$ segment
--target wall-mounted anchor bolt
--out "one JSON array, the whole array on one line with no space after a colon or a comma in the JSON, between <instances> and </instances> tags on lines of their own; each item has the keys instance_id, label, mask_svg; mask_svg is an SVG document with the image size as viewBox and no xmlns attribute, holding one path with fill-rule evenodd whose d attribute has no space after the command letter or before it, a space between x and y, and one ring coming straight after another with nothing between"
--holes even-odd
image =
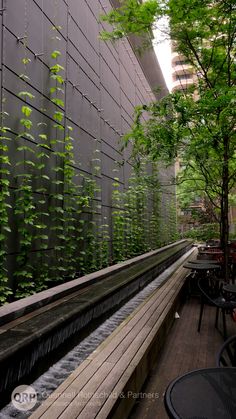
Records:
<instances>
[{"instance_id":1,"label":"wall-mounted anchor bolt","mask_svg":"<svg viewBox=\"0 0 236 419\"><path fill-rule=\"evenodd\" d=\"M79 86L79 84L73 84L72 87L75 88Z\"/></svg>"},{"instance_id":2,"label":"wall-mounted anchor bolt","mask_svg":"<svg viewBox=\"0 0 236 419\"><path fill-rule=\"evenodd\" d=\"M82 97L88 97L88 95L83 93L82 92Z\"/></svg>"},{"instance_id":3,"label":"wall-mounted anchor bolt","mask_svg":"<svg viewBox=\"0 0 236 419\"><path fill-rule=\"evenodd\" d=\"M27 38L27 35L21 37L17 37L17 42L21 41L22 40Z\"/></svg>"},{"instance_id":4,"label":"wall-mounted anchor bolt","mask_svg":"<svg viewBox=\"0 0 236 419\"><path fill-rule=\"evenodd\" d=\"M43 51L42 53L34 53L35 58L37 58L44 55Z\"/></svg>"},{"instance_id":5,"label":"wall-mounted anchor bolt","mask_svg":"<svg viewBox=\"0 0 236 419\"><path fill-rule=\"evenodd\" d=\"M97 112L101 112L105 110L101 108L97 110L99 111Z\"/></svg>"}]
</instances>

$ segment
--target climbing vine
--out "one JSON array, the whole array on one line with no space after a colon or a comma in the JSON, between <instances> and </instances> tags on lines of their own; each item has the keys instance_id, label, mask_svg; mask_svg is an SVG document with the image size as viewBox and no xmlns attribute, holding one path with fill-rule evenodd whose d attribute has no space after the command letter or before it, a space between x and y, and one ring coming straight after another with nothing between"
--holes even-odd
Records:
<instances>
[{"instance_id":1,"label":"climbing vine","mask_svg":"<svg viewBox=\"0 0 236 419\"><path fill-rule=\"evenodd\" d=\"M158 169L153 170L153 174L148 176L147 161L142 161L138 169L133 169L127 188L123 185L118 166L113 170L112 193L112 210L110 214L106 208L102 208L101 171L101 147L100 140L94 139L90 171L90 175L86 175L78 166L78 156L74 156L75 144L78 140L66 114L67 105L65 91L65 69L62 64L62 54L60 50L60 27L54 26L53 46L50 57L49 75L50 83L49 90L50 106L54 108L51 114L48 109L41 109L41 114L45 113L48 119L35 120L37 115L34 106L35 97L30 86L29 69L31 62L27 45L27 37L23 38L24 55L22 62L24 69L19 77L23 86L18 95L21 102L19 123L15 143L16 168L13 211L17 237L17 246L14 275L14 298L18 299L43 290L54 284L103 268L111 264L133 257L174 239L176 227L175 223L176 219L174 201L168 211L168 222L171 226L168 231L165 225L160 222L160 188L157 181ZM9 188L10 164L8 143L12 140L9 134L10 129L5 127L4 120L6 113L1 112L0 161L0 304L7 302L12 292L8 285L7 258L7 242L11 233L9 215L11 209Z\"/></svg>"},{"instance_id":2,"label":"climbing vine","mask_svg":"<svg viewBox=\"0 0 236 419\"><path fill-rule=\"evenodd\" d=\"M9 168L10 164L10 160L8 155L8 151L9 151L7 142L11 141L11 139L8 135L8 129L3 125L4 121L5 112L2 112L1 119L1 123L2 121L0 132L1 132L0 139L0 216L1 220L0 229L0 304L4 304L7 300L8 296L12 294L12 292L8 285L7 264L7 244L8 236L11 231L9 224L9 216L8 212L11 207L9 203L9 195L10 197L9 188L9 180L10 172Z\"/></svg>"},{"instance_id":3,"label":"climbing vine","mask_svg":"<svg viewBox=\"0 0 236 419\"><path fill-rule=\"evenodd\" d=\"M21 59L24 66L24 74L21 76L24 81L26 89L24 91L20 91L18 95L24 103L21 107L20 131L16 138L17 145L18 159L16 166L18 169L16 176L17 187L15 193L15 201L14 212L17 222L17 229L19 241L19 247L16 259L16 268L13 275L16 279L15 298L21 298L29 295L34 292L35 286L33 279L33 268L32 261L30 257L34 237L33 230L36 223L36 209L33 194L32 181L33 183L33 170L35 167L34 157L35 151L29 141L35 141L31 132L33 125L31 118L32 110L30 103L34 98L33 94L27 90L27 86L24 80L29 80L27 73L27 67L31 61L27 54L27 47L26 40L24 40L24 46L25 56Z\"/></svg>"}]
</instances>

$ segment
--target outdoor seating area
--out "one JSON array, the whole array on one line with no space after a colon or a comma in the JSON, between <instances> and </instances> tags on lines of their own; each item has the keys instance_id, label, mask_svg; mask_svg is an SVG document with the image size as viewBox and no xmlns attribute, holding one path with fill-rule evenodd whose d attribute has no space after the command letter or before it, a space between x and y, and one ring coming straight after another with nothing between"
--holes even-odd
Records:
<instances>
[{"instance_id":1,"label":"outdoor seating area","mask_svg":"<svg viewBox=\"0 0 236 419\"><path fill-rule=\"evenodd\" d=\"M206 259L202 258L203 250L201 246L196 257L185 262L183 267L191 271L187 276L187 299L166 343L161 357L143 391L152 392L154 388L160 392L160 399L151 405L147 401L137 404L131 417L137 419L141 418L145 410L145 418L152 418L153 411L157 417L180 419L196 418L219 419L235 418L236 403L236 326L234 310L236 309L236 287L230 269L230 277L228 283L224 279L222 267L223 262L210 257ZM205 251L214 255L221 252L212 246L212 252Z\"/></svg>"},{"instance_id":2,"label":"outdoor seating area","mask_svg":"<svg viewBox=\"0 0 236 419\"><path fill-rule=\"evenodd\" d=\"M225 419L231 419L235 417L236 405L236 370L235 366L236 348L236 324L230 316L227 319L228 333L230 337L226 342L215 327L215 309L209 305L204 306L205 315L200 334L197 330L199 316L199 298L191 297L186 302L178 313L179 317L175 322L168 336L164 347L159 358L148 379L142 389L142 394L149 394L158 393L158 397L154 399L147 397L137 401L129 419L151 419L155 417L164 419L171 418L178 418L185 419L190 418ZM221 368L226 366L231 368Z\"/></svg>"}]
</instances>

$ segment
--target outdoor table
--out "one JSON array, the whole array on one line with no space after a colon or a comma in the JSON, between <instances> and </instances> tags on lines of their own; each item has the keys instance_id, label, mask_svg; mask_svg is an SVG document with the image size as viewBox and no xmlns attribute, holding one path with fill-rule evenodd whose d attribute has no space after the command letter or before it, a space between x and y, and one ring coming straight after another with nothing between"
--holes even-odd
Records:
<instances>
[{"instance_id":1,"label":"outdoor table","mask_svg":"<svg viewBox=\"0 0 236 419\"><path fill-rule=\"evenodd\" d=\"M199 290L197 284L197 280L203 276L207 279L212 278L217 281L219 279L214 275L214 271L220 269L220 265L212 263L195 263L188 261L190 262L186 262L183 266L184 268L191 269L191 273L188 277L188 295L193 296L198 296L199 294Z\"/></svg>"},{"instance_id":2,"label":"outdoor table","mask_svg":"<svg viewBox=\"0 0 236 419\"><path fill-rule=\"evenodd\" d=\"M236 284L224 284L222 288L224 292L225 291L226 292L231 296L233 295L234 299L236 298Z\"/></svg>"},{"instance_id":3,"label":"outdoor table","mask_svg":"<svg viewBox=\"0 0 236 419\"><path fill-rule=\"evenodd\" d=\"M188 263L194 263L194 264L196 263L199 264L197 263L202 264L215 264L219 265L217 264L221 263L215 260L209 259L197 259L193 261L190 260Z\"/></svg>"},{"instance_id":4,"label":"outdoor table","mask_svg":"<svg viewBox=\"0 0 236 419\"><path fill-rule=\"evenodd\" d=\"M224 253L221 251L213 251L215 252L211 251L213 252L209 251L202 251L204 252L200 252L199 255L200 255L204 256L203 255L211 257L219 258L224 256Z\"/></svg>"},{"instance_id":5,"label":"outdoor table","mask_svg":"<svg viewBox=\"0 0 236 419\"><path fill-rule=\"evenodd\" d=\"M211 270L220 269L220 265L212 263L198 263L188 262L183 265L184 268L191 269L197 271L206 271Z\"/></svg>"},{"instance_id":6,"label":"outdoor table","mask_svg":"<svg viewBox=\"0 0 236 419\"><path fill-rule=\"evenodd\" d=\"M195 370L187 373L177 378L170 383L165 393L165 407L170 418L177 419L188 419L192 418L213 419L235 419L236 415L236 368L226 367L228 368L211 368Z\"/></svg>"}]
</instances>

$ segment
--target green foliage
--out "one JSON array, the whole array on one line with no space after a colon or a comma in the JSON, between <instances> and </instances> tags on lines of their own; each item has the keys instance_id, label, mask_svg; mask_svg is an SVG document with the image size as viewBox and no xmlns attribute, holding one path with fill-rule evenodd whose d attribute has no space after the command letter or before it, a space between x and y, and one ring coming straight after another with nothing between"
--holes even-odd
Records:
<instances>
[{"instance_id":1,"label":"green foliage","mask_svg":"<svg viewBox=\"0 0 236 419\"><path fill-rule=\"evenodd\" d=\"M17 234L17 251L14 275L14 298L18 299L46 289L52 284L74 278L79 275L91 272L154 248L161 244L159 212L160 190L157 180L157 174L147 177L145 163L140 164L139 171L134 172L127 189L123 191L119 178L115 175L113 184L112 203L113 207L111 225L102 212L101 203L101 189L100 185L101 173L100 145L98 140L94 139L94 147L90 177L81 174L75 166L73 129L67 123L64 111L64 68L60 63L61 53L57 45L51 54L52 64L50 68L50 99L54 108L51 127L44 122L33 123L34 112L31 104L35 97L28 89L29 77L27 67L32 61L26 56L27 50L25 43L25 56L22 60L25 73L18 75L25 87L18 95L22 101L19 133L16 138L16 184L13 210ZM8 284L7 259L7 242L11 231L9 225L10 196L9 189L10 165L8 143L11 139L8 135L9 128L3 127L3 112L0 142L0 216L1 220L0 235L0 304L7 302L12 292ZM149 15L144 26L145 31L149 30L148 20L154 9L154 1L151 10L144 4L143 8ZM140 16L133 6L133 18L132 25L133 29ZM53 40L60 43L60 36L54 35ZM150 204L154 210L149 217ZM171 238L168 233L165 239L170 242ZM55 35L60 28L55 27ZM49 136L49 132L54 132L53 136ZM138 3L133 1L134 7Z\"/></svg>"},{"instance_id":2,"label":"green foliage","mask_svg":"<svg viewBox=\"0 0 236 419\"><path fill-rule=\"evenodd\" d=\"M158 179L158 168L153 164L153 171L152 175L147 175L146 170L146 158L140 162L138 170L136 169L129 180L129 185L127 189L122 191L120 182L118 177L114 177L112 199L113 208L112 217L112 230L113 262L117 262L125 259L130 258L173 241L177 238L176 227L176 206L170 204L166 211L169 215L164 218L160 214L161 210L160 205L160 194L162 193ZM150 217L148 213L150 206L152 210Z\"/></svg>"},{"instance_id":3,"label":"green foliage","mask_svg":"<svg viewBox=\"0 0 236 419\"><path fill-rule=\"evenodd\" d=\"M118 177L116 175L114 178L112 196L112 205L113 209L112 214L112 250L113 262L116 263L121 261L125 259L125 252L124 250L125 246L124 223L123 196L122 197L121 185ZM115 168L114 171L118 171Z\"/></svg>"},{"instance_id":4,"label":"green foliage","mask_svg":"<svg viewBox=\"0 0 236 419\"><path fill-rule=\"evenodd\" d=\"M0 228L0 305L6 302L9 295L13 294L8 285L7 268L7 248L6 244L8 237L8 235L11 231L9 225L9 218L8 211L11 207L8 201L10 196L9 189L9 180L10 170L9 172L10 161L8 155L8 147L7 142L12 140L8 137L6 128L2 126L0 130L1 134L0 139L0 217L1 221ZM2 123L4 119L4 114L1 115Z\"/></svg>"},{"instance_id":5,"label":"green foliage","mask_svg":"<svg viewBox=\"0 0 236 419\"><path fill-rule=\"evenodd\" d=\"M236 35L235 31L236 23L235 3L233 0L225 1L172 0L160 2L153 2L160 5L151 15L150 25L159 23L159 18L166 16L169 20L169 34L177 51L184 56L193 69L195 77L194 85L186 91L170 94L159 102L137 108L135 120L132 131L126 138L126 142L131 141L134 145L134 151L135 157L140 153L149 157L155 161L159 159L172 163L177 154L185 166L185 174L189 173L188 169L191 165L204 187L208 198L216 208L220 209L221 242L225 252L225 268L227 272L227 248L229 229L228 211L229 205L229 193L235 188L236 180L235 152L236 140L236 117L235 104L236 82L235 47ZM133 2L126 0L115 12L114 16L112 11L105 19L113 26L113 32L107 35L108 39L117 39L117 29L119 37L127 36L132 33L143 34L143 27L142 22L146 20L146 15L143 11L139 20L135 22L135 27L127 24L127 17L133 13ZM150 117L145 123L142 117L144 113ZM137 5L137 9L141 12L141 6Z\"/></svg>"},{"instance_id":6,"label":"green foliage","mask_svg":"<svg viewBox=\"0 0 236 419\"><path fill-rule=\"evenodd\" d=\"M144 34L149 33L152 27L155 16L159 14L161 10L159 5L156 0L149 0L143 3L138 0L123 0L120 8L112 10L106 15L101 16L101 20L110 23L113 27L113 32L103 31L100 33L101 39L106 40L115 40L123 37L128 34Z\"/></svg>"},{"instance_id":7,"label":"green foliage","mask_svg":"<svg viewBox=\"0 0 236 419\"><path fill-rule=\"evenodd\" d=\"M207 224L203 224L200 226L192 229L184 233L184 237L186 238L190 238L197 241L205 242L206 240L215 239L219 237L219 224L213 223L209 223Z\"/></svg>"}]
</instances>

